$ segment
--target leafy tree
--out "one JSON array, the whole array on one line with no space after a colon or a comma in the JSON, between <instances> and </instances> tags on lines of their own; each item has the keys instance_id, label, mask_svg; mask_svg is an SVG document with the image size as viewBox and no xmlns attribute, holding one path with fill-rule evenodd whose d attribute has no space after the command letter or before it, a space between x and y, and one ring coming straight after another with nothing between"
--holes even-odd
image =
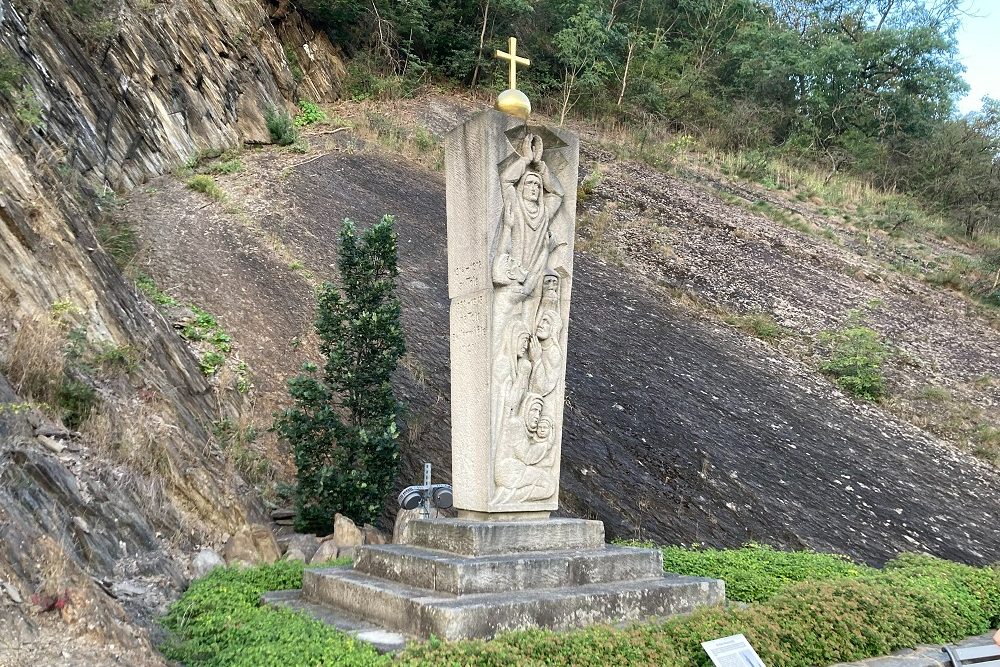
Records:
<instances>
[{"instance_id":1,"label":"leafy tree","mask_svg":"<svg viewBox=\"0 0 1000 667\"><path fill-rule=\"evenodd\" d=\"M563 68L562 100L560 114L560 126L564 122L566 114L584 94L596 92L603 84L608 73L604 58L604 50L610 39L610 30L606 28L607 18L591 5L582 3L578 12L569 19L566 27L554 36L554 40L557 50L559 61Z\"/></svg>"},{"instance_id":2,"label":"leafy tree","mask_svg":"<svg viewBox=\"0 0 1000 667\"><path fill-rule=\"evenodd\" d=\"M386 215L359 238L354 223L345 219L340 235L339 264L342 287L327 283L318 289L316 329L320 339L320 350L326 359L321 378L315 364L305 364L304 372L289 381L289 391L295 405L277 416L274 428L293 448L297 470L296 505L296 529L328 532L338 511L360 522L373 522L379 515L395 481L399 458L396 419L398 406L389 380L405 350L400 318L400 303L394 292L397 269L397 243L393 217Z\"/></svg>"}]
</instances>

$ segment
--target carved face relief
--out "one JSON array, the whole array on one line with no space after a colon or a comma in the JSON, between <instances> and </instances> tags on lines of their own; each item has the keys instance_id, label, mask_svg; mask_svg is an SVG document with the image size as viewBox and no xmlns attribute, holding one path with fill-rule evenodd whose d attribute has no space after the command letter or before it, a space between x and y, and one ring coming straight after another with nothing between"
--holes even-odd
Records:
<instances>
[{"instance_id":1,"label":"carved face relief","mask_svg":"<svg viewBox=\"0 0 1000 667\"><path fill-rule=\"evenodd\" d=\"M529 403L525 420L526 426L530 432L536 432L540 421L543 407L543 400L539 397L535 397Z\"/></svg>"},{"instance_id":2,"label":"carved face relief","mask_svg":"<svg viewBox=\"0 0 1000 667\"><path fill-rule=\"evenodd\" d=\"M546 417L541 417L538 421L536 430L536 434L540 440L546 440L550 437L552 428L551 420Z\"/></svg>"},{"instance_id":3,"label":"carved face relief","mask_svg":"<svg viewBox=\"0 0 1000 667\"><path fill-rule=\"evenodd\" d=\"M530 334L524 330L518 337L517 346L517 356L522 359L527 354L530 342Z\"/></svg>"},{"instance_id":4,"label":"carved face relief","mask_svg":"<svg viewBox=\"0 0 1000 667\"><path fill-rule=\"evenodd\" d=\"M546 311L537 322L536 329L536 337L540 340L546 340L551 337L553 325L552 319L553 315L551 311Z\"/></svg>"},{"instance_id":5,"label":"carved face relief","mask_svg":"<svg viewBox=\"0 0 1000 667\"><path fill-rule=\"evenodd\" d=\"M558 276L551 274L546 274L543 280L543 291L548 295L554 296L558 294L559 282Z\"/></svg>"},{"instance_id":6,"label":"carved face relief","mask_svg":"<svg viewBox=\"0 0 1000 667\"><path fill-rule=\"evenodd\" d=\"M524 178L523 193L523 197L526 201L538 203L541 191L541 180L536 174L529 174Z\"/></svg>"}]
</instances>

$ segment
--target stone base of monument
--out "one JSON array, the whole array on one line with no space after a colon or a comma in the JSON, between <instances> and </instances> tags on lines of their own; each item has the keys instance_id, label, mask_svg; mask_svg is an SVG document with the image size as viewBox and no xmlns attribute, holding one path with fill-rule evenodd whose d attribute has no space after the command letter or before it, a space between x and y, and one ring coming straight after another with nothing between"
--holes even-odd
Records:
<instances>
[{"instance_id":1,"label":"stone base of monument","mask_svg":"<svg viewBox=\"0 0 1000 667\"><path fill-rule=\"evenodd\" d=\"M455 519L417 520L410 525L408 544L360 547L353 567L315 569L304 572L302 592L266 594L264 602L295 606L390 651L403 641L398 635L447 639L488 638L507 630L538 628L564 630L596 624L614 624L689 612L701 606L724 602L724 583L720 580L664 574L659 550L605 545L602 522L568 519L490 522Z\"/></svg>"}]
</instances>

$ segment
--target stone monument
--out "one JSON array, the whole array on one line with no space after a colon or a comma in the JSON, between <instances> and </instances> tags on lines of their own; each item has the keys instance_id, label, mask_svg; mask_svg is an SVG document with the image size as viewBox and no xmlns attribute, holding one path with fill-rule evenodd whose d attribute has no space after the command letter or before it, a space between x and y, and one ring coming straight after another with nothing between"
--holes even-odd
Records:
<instances>
[{"instance_id":1,"label":"stone monument","mask_svg":"<svg viewBox=\"0 0 1000 667\"><path fill-rule=\"evenodd\" d=\"M573 277L573 250L579 144L574 134L530 123L530 101L516 87L516 67L530 62L516 53L516 41L511 37L509 51L496 54L510 62L511 87L499 96L496 110L484 110L448 134L445 141L447 197L452 407L452 482L458 519L422 519L411 522L406 543L360 547L353 567L306 570L301 592L267 594L266 601L297 606L389 649L404 641L403 635L454 639L492 636L501 631L534 627L565 629L596 623L614 623L685 612L725 599L722 581L663 574L660 551L605 545L603 522L549 517L558 505L568 326Z\"/></svg>"}]
</instances>

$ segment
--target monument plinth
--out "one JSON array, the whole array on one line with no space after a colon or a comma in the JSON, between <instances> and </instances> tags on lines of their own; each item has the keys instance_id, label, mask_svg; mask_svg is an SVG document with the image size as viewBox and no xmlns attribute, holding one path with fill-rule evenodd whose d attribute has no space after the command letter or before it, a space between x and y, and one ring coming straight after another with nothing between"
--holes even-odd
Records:
<instances>
[{"instance_id":1,"label":"monument plinth","mask_svg":"<svg viewBox=\"0 0 1000 667\"><path fill-rule=\"evenodd\" d=\"M452 480L459 517L490 519L544 517L557 508L570 300L572 288L574 227L579 146L577 138L569 132L556 132L489 109L452 131L445 139L447 193L452 409Z\"/></svg>"}]
</instances>

